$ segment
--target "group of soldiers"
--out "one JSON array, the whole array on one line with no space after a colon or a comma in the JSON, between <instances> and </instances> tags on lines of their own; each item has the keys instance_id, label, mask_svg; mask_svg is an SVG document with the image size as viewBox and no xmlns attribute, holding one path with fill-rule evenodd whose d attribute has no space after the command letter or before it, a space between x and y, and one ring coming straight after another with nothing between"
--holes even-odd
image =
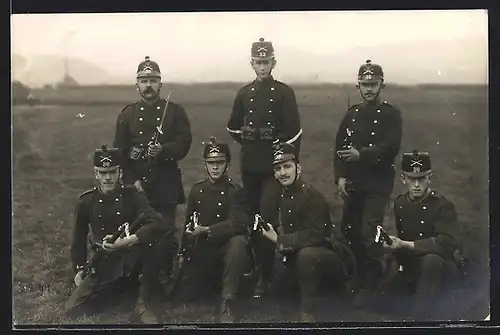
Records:
<instances>
[{"instance_id":1,"label":"group of soldiers","mask_svg":"<svg viewBox=\"0 0 500 335\"><path fill-rule=\"evenodd\" d=\"M271 75L276 63L273 45L262 38L251 46L251 66L256 74L256 80L238 90L227 125L227 132L241 145L240 158L242 186L229 177L231 158L229 146L213 137L205 142L203 157L207 177L192 186L186 200L178 162L188 155L192 142L190 121L182 106L160 96L162 85L159 65L148 57L138 65L136 87L142 99L125 107L119 115L112 147L103 146L94 152L94 169L97 186L81 194L77 202L71 252L76 287L65 306L68 315L75 316L93 312L100 298L123 281L137 281L140 286L134 312L142 323L160 324L161 301L196 301L211 291L221 295L219 322L235 322L235 304L244 288L253 283L251 295L256 299L271 297L285 310L295 297L300 300L298 317L301 322L313 322L321 301L327 295L333 305L377 306L377 302L386 305L403 306L403 301L409 302L411 317L419 321L436 317L435 304L450 292L444 284L459 278L462 267L457 217L454 205L430 186L432 174L430 155L425 152L402 153L401 180L408 190L390 201L396 175L395 159L399 152L402 139L402 114L397 108L379 98L385 84L382 67L368 61L359 68L357 86L363 101L349 108L339 126L334 146L333 162L336 188L344 203L341 222L335 225L329 204L321 193L305 180L300 155L302 129L294 90ZM178 237L175 223L177 206L186 204L185 224ZM392 237L384 228L387 207L393 211L395 231ZM89 257L89 247L95 252Z\"/></svg>"}]
</instances>

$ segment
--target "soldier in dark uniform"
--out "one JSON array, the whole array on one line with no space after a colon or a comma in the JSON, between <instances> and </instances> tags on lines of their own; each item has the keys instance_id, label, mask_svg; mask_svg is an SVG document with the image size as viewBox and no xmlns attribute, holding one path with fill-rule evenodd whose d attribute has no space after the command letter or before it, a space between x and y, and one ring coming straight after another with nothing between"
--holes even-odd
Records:
<instances>
[{"instance_id":1,"label":"soldier in dark uniform","mask_svg":"<svg viewBox=\"0 0 500 335\"><path fill-rule=\"evenodd\" d=\"M383 248L374 242L377 225L381 225L393 189L395 175L394 160L399 152L402 138L402 116L399 110L385 101L380 101L380 94L385 85L383 71L380 65L373 64L368 60L358 69L358 87L363 101L353 106L348 110L339 127L335 140L334 171L339 194L344 202L342 220L342 228L357 259L358 271L358 291L363 293L355 300L356 304L363 304L372 294L381 281L384 273Z\"/></svg>"},{"instance_id":2,"label":"soldier in dark uniform","mask_svg":"<svg viewBox=\"0 0 500 335\"><path fill-rule=\"evenodd\" d=\"M243 189L227 175L231 160L230 150L227 144L218 142L213 136L210 141L205 145L203 157L207 173L207 178L194 184L189 194L186 215L186 231L181 250L186 246L185 242L190 242L189 259L184 261L185 275L180 280L185 289L184 298L188 300L198 299L208 292L213 292L214 287L221 288L222 303L219 318L219 322L234 322L233 306L247 262L247 227L250 223L250 218ZM197 225L191 226L194 214L197 218Z\"/></svg>"},{"instance_id":3,"label":"soldier in dark uniform","mask_svg":"<svg viewBox=\"0 0 500 335\"><path fill-rule=\"evenodd\" d=\"M353 272L355 260L347 245L347 242L337 227L332 223L329 205L322 194L302 179L301 174L301 166L296 157L293 145L285 143L276 148L273 163L275 177L282 186L282 190L279 205L279 223L276 231L272 224L267 223L269 230L261 229L262 235L276 245L285 267L277 267L276 276L273 282L272 291L277 294L281 307L289 304L288 298L296 292L300 292L301 311L300 316L300 322L312 322L315 318L315 310L320 297L325 294L327 290L332 290L343 298L348 293L346 284ZM340 300L333 303L340 304Z\"/></svg>"},{"instance_id":4,"label":"soldier in dark uniform","mask_svg":"<svg viewBox=\"0 0 500 335\"><path fill-rule=\"evenodd\" d=\"M391 245L383 244L387 249L395 254L399 270L395 276L385 284L387 291L405 296L412 295L411 316L416 320L425 320L435 317L440 318L435 313L440 311L433 308L441 300L449 300L450 288L453 282L458 279L459 273L456 261L462 250L459 240L459 226L455 206L441 194L429 187L432 178L431 161L428 153L416 151L404 154L401 163L402 170L401 179L407 188L406 192L398 196L394 202L394 213L398 237L390 236L393 242Z\"/></svg>"},{"instance_id":5,"label":"soldier in dark uniform","mask_svg":"<svg viewBox=\"0 0 500 335\"><path fill-rule=\"evenodd\" d=\"M141 96L141 100L126 106L117 118L114 146L121 150L124 160L124 172L123 179L124 183L134 185L138 191L145 193L154 209L163 216L165 225L170 224L175 224L176 205L185 203L185 196L183 188L181 171L177 163L187 155L192 142L192 137L189 120L182 106L170 101L160 98L160 91L162 86L160 69L157 63L146 57L145 61L140 63L137 70L137 89ZM172 262L170 258L177 248L175 237L169 234L174 231L167 226L168 235L162 238L157 246L159 254L158 263L168 274Z\"/></svg>"},{"instance_id":6,"label":"soldier in dark uniform","mask_svg":"<svg viewBox=\"0 0 500 335\"><path fill-rule=\"evenodd\" d=\"M274 207L279 191L279 186L273 177L272 166L272 149L273 141L293 143L299 156L302 130L294 91L287 85L274 79L271 73L276 64L274 49L272 43L261 38L258 42L253 42L251 49L251 65L256 74L256 80L240 89L235 99L231 115L227 124L227 129L232 137L241 144L240 161L241 173L243 186L246 192L251 211L255 214L259 213L268 222L277 221L271 214L277 212ZM269 255L274 254L273 245L258 235L252 236L255 268L259 279L256 289L255 296L257 297L266 292L269 286L269 277L272 271L273 263L272 259Z\"/></svg>"},{"instance_id":7,"label":"soldier in dark uniform","mask_svg":"<svg viewBox=\"0 0 500 335\"><path fill-rule=\"evenodd\" d=\"M104 146L95 151L94 158L95 175L98 182L98 186L80 195L75 209L75 222L71 247L71 257L75 274L75 280L76 288L67 302L65 307L66 313L70 316L75 316L92 311L99 301L105 301L98 298L105 299L105 292L111 292L116 285L125 278L133 278L138 271L142 275L140 279L141 283L136 309L144 323L159 323L154 311L155 291L158 285L158 269L152 261L155 256L152 246L156 241L158 234L164 233L164 228L173 226L162 224L162 217L150 206L146 197L131 186L125 186L120 183L122 172L120 165L121 156L119 150L115 148L108 149ZM95 270L95 275L90 274L83 277L87 259L87 246L89 229L93 243L94 250L101 248L109 252ZM123 223L133 223L140 214L144 214L140 228L126 237L121 237L112 244L108 240Z\"/></svg>"}]
</instances>

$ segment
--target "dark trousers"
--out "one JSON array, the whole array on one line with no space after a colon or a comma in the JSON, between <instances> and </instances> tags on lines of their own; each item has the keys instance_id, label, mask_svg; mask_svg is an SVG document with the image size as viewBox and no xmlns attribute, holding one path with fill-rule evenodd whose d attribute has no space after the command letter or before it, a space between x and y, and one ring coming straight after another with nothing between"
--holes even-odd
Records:
<instances>
[{"instance_id":1,"label":"dark trousers","mask_svg":"<svg viewBox=\"0 0 500 335\"><path fill-rule=\"evenodd\" d=\"M164 219L163 221L165 226L166 232L163 236L159 236L157 242L154 247L156 254L156 266L162 270L159 271L164 271L166 275L169 275L172 269L173 261L178 249L178 241L176 237L176 229L175 222L177 205L153 205L153 207L157 212L161 214Z\"/></svg>"},{"instance_id":2,"label":"dark trousers","mask_svg":"<svg viewBox=\"0 0 500 335\"><path fill-rule=\"evenodd\" d=\"M241 172L243 187L245 189L247 200L252 216L259 213L265 221L273 224L277 224L278 202L281 190L280 186L274 177L273 173L258 173L246 171L242 169ZM271 279L274 261L275 244L270 241L259 234L251 232L251 245L249 245L253 257L254 269L261 278L265 279Z\"/></svg>"},{"instance_id":3,"label":"dark trousers","mask_svg":"<svg viewBox=\"0 0 500 335\"><path fill-rule=\"evenodd\" d=\"M134 254L129 259L120 257L119 253L123 254L128 252L115 251L113 256L105 258L95 277L88 276L84 278L80 285L75 288L65 305L65 311L68 316L78 316L86 313L91 314L97 311L111 298L116 297L121 294L124 290L132 288L131 284L135 283L136 275L140 274L139 297L143 299L146 303L151 303L156 293L155 290L158 280L158 269L155 265L155 261L156 253L153 246L145 245L131 247L135 250L129 252ZM105 276L111 271L105 271L112 268L113 276ZM129 261L134 257L137 261Z\"/></svg>"},{"instance_id":4,"label":"dark trousers","mask_svg":"<svg viewBox=\"0 0 500 335\"><path fill-rule=\"evenodd\" d=\"M220 244L210 241L199 241L196 246L192 254L190 262L184 264L186 267L181 283L181 289L180 300L193 301L206 297L215 292L220 292L222 299L232 300L237 296L239 289L241 280L246 267L247 257L246 249L247 245L247 241L243 235L232 236L225 244Z\"/></svg>"},{"instance_id":5,"label":"dark trousers","mask_svg":"<svg viewBox=\"0 0 500 335\"><path fill-rule=\"evenodd\" d=\"M452 292L459 278L459 273L456 265L453 260L446 260L436 254L427 254L423 256L417 257L402 266L402 271L398 271L395 275L385 282L382 287L382 291L387 299L386 304L390 306L398 305L398 312L409 312L410 316L418 321L423 320L438 319L442 316L447 313L446 309L453 309L453 297Z\"/></svg>"},{"instance_id":6,"label":"dark trousers","mask_svg":"<svg viewBox=\"0 0 500 335\"><path fill-rule=\"evenodd\" d=\"M345 290L346 278L343 268L341 255L325 247L305 247L292 256L288 257L285 263L276 266L275 274L272 285L272 291L276 298L281 310L285 311L285 313L290 312L290 306L294 306L294 302L299 297L300 303L301 310L314 314L321 297L328 293L335 293L337 297L344 297L346 293ZM295 293L299 293L298 297Z\"/></svg>"},{"instance_id":7,"label":"dark trousers","mask_svg":"<svg viewBox=\"0 0 500 335\"><path fill-rule=\"evenodd\" d=\"M357 262L357 282L359 289L365 288L372 289L376 287L380 282L383 276L384 270L384 253L381 245L375 243L376 227L383 224L385 212L390 196L390 192L379 193L375 192L360 192L352 191L344 201L343 212L341 226L343 232L349 243Z\"/></svg>"}]
</instances>

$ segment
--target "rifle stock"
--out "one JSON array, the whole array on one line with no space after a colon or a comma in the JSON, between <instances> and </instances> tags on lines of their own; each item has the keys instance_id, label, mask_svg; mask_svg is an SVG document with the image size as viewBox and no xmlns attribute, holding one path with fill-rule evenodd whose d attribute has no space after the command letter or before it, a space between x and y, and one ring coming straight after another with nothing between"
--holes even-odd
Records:
<instances>
[{"instance_id":1,"label":"rifle stock","mask_svg":"<svg viewBox=\"0 0 500 335\"><path fill-rule=\"evenodd\" d=\"M180 246L179 247L179 251L176 256L176 260L174 263L174 267L172 273L169 287L167 287L167 294L169 298L172 298L177 287L182 277L184 266L186 262L190 260L192 252L196 245L197 237L193 238L186 233L186 229L193 230L198 226L198 214L195 210L191 216L190 215L190 220L186 223L185 228L182 233Z\"/></svg>"},{"instance_id":2,"label":"rifle stock","mask_svg":"<svg viewBox=\"0 0 500 335\"><path fill-rule=\"evenodd\" d=\"M93 256L90 261L85 264L82 270L83 270L82 279L89 275L94 277L96 274L100 264L105 257L107 252L100 247ZM112 237L107 242L113 243L120 237L124 236L125 232L125 228L128 223L129 222L125 222L125 223L119 226L117 230L113 233ZM139 225L145 213L141 213L133 222L129 227L129 232L134 232Z\"/></svg>"}]
</instances>

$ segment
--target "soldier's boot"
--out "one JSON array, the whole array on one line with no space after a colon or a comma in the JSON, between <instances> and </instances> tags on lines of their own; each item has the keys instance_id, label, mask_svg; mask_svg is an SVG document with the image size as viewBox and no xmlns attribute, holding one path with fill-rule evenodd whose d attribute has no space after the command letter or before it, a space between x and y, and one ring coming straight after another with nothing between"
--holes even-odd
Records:
<instances>
[{"instance_id":1,"label":"soldier's boot","mask_svg":"<svg viewBox=\"0 0 500 335\"><path fill-rule=\"evenodd\" d=\"M135 308L135 312L139 318L141 323L144 324L159 324L160 320L151 307L151 304L146 302L143 297L139 296L137 300Z\"/></svg>"},{"instance_id":2,"label":"soldier's boot","mask_svg":"<svg viewBox=\"0 0 500 335\"><path fill-rule=\"evenodd\" d=\"M315 322L315 318L313 313L303 310L301 310L299 316L299 322L304 323L313 323Z\"/></svg>"},{"instance_id":3,"label":"soldier's boot","mask_svg":"<svg viewBox=\"0 0 500 335\"><path fill-rule=\"evenodd\" d=\"M223 299L221 304L219 318L219 322L224 323L233 323L235 318L234 317L234 311L232 306L234 303L232 300L228 299Z\"/></svg>"},{"instance_id":4,"label":"soldier's boot","mask_svg":"<svg viewBox=\"0 0 500 335\"><path fill-rule=\"evenodd\" d=\"M153 300L156 300L152 297L151 290L146 289L143 285L141 285L137 299L134 311L136 315L139 319L141 323L146 324L159 324L160 320L155 312L153 307L154 303Z\"/></svg>"},{"instance_id":5,"label":"soldier's boot","mask_svg":"<svg viewBox=\"0 0 500 335\"><path fill-rule=\"evenodd\" d=\"M299 314L299 322L304 323L310 323L315 322L315 318L314 311L316 306L318 302L317 298L306 297L302 297L301 300Z\"/></svg>"}]
</instances>

